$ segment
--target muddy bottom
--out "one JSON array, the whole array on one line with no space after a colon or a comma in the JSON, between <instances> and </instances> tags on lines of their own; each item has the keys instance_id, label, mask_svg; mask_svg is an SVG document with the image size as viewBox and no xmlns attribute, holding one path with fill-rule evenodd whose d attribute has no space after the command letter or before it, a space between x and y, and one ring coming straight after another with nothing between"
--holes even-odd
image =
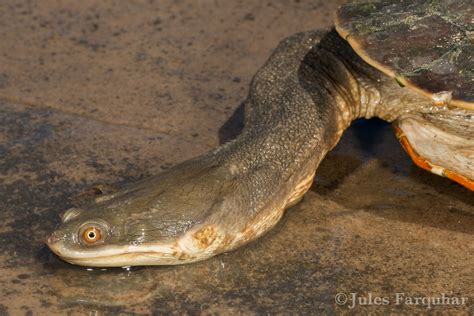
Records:
<instances>
[{"instance_id":1,"label":"muddy bottom","mask_svg":"<svg viewBox=\"0 0 474 316\"><path fill-rule=\"evenodd\" d=\"M316 1L248 1L169 1L113 6L93 1L42 5L5 0L1 12L0 71L0 283L0 314L67 314L230 313L255 314L274 313L327 314L344 312L409 314L426 312L460 314L473 314L474 288L474 198L471 192L450 181L419 169L412 164L397 141L389 124L379 120L358 120L346 131L337 147L327 156L318 170L314 184L301 203L287 210L281 222L265 236L238 250L198 263L183 266L98 269L88 269L67 264L56 257L44 245L45 238L58 222L60 213L78 202L76 197L95 183L123 184L134 182L206 151L238 134L242 125L242 103L251 76L265 60L281 38L301 30L327 27L336 4L324 5Z\"/></svg>"}]
</instances>

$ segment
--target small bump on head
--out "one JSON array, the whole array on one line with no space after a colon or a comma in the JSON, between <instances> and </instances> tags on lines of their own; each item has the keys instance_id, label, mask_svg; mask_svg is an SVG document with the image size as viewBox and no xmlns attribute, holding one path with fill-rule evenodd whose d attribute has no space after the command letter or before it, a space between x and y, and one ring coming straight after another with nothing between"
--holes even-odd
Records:
<instances>
[{"instance_id":1,"label":"small bump on head","mask_svg":"<svg viewBox=\"0 0 474 316\"><path fill-rule=\"evenodd\" d=\"M81 214L82 210L77 208L71 208L67 210L61 215L60 215L62 223L66 223L66 222L70 221L75 218Z\"/></svg>"}]
</instances>

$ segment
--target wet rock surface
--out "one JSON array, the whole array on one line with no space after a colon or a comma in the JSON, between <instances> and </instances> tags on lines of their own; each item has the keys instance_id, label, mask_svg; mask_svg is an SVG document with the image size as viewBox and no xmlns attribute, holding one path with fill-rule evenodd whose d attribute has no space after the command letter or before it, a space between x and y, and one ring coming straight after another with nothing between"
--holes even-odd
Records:
<instances>
[{"instance_id":1,"label":"wet rock surface","mask_svg":"<svg viewBox=\"0 0 474 316\"><path fill-rule=\"evenodd\" d=\"M250 79L281 38L299 31L331 26L331 13L338 5L312 1L250 1L170 1L112 4L92 1L70 3L53 2L3 1L0 10L0 204L0 314L45 314L190 313L337 313L341 312L380 313L448 312L466 314L472 313L474 294L474 198L471 192L448 180L417 169L405 154L395 138L389 125L379 120L356 121L318 170L314 184L301 203L287 211L282 221L269 234L245 247L200 263L182 266L121 269L87 269L67 264L51 254L44 244L45 237L59 221L59 213L78 202L76 197L96 183L123 184L133 182L202 153L238 134L242 124L242 106ZM396 293L404 293L403 298L432 297L468 298L464 304L425 305L397 301ZM340 306L336 301L336 293L348 294L348 301ZM370 303L369 296L387 298L388 304ZM353 310L351 292L359 295Z\"/></svg>"}]
</instances>

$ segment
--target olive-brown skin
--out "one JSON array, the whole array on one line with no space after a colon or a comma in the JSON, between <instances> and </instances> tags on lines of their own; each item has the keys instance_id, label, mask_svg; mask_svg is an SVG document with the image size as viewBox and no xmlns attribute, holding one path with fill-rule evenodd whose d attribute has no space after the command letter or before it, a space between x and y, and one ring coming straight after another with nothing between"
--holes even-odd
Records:
<instances>
[{"instance_id":1,"label":"olive-brown skin","mask_svg":"<svg viewBox=\"0 0 474 316\"><path fill-rule=\"evenodd\" d=\"M257 73L252 81L245 105L245 127L239 137L205 155L183 163L161 174L100 198L86 209L67 211L61 226L48 238L48 246L58 255L71 263L92 266L111 266L181 264L206 259L219 253L231 250L258 237L276 224L286 208L298 202L311 185L317 167L328 151L336 145L342 133L355 118L376 116L392 121L407 113L438 113L428 99L417 93L400 87L396 82L364 62L335 31L311 32L296 34L281 42L267 62ZM102 239L91 245L81 240L81 231L92 224L100 227ZM468 122L472 127L472 121L461 116L454 119ZM450 110L443 108L444 116Z\"/></svg>"}]
</instances>

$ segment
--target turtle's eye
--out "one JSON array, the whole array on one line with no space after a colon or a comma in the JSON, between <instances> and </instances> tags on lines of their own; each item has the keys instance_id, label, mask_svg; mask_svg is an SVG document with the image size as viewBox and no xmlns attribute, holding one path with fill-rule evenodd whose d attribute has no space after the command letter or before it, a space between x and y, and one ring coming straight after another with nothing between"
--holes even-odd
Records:
<instances>
[{"instance_id":1,"label":"turtle's eye","mask_svg":"<svg viewBox=\"0 0 474 316\"><path fill-rule=\"evenodd\" d=\"M101 220L89 222L82 225L78 232L78 236L77 236L79 240L82 244L87 246L102 242L106 240L108 236L109 232L109 225Z\"/></svg>"},{"instance_id":2,"label":"turtle's eye","mask_svg":"<svg viewBox=\"0 0 474 316\"><path fill-rule=\"evenodd\" d=\"M101 229L97 226L90 226L83 229L81 235L81 239L87 244L93 244L101 240L102 238L102 234Z\"/></svg>"}]
</instances>

